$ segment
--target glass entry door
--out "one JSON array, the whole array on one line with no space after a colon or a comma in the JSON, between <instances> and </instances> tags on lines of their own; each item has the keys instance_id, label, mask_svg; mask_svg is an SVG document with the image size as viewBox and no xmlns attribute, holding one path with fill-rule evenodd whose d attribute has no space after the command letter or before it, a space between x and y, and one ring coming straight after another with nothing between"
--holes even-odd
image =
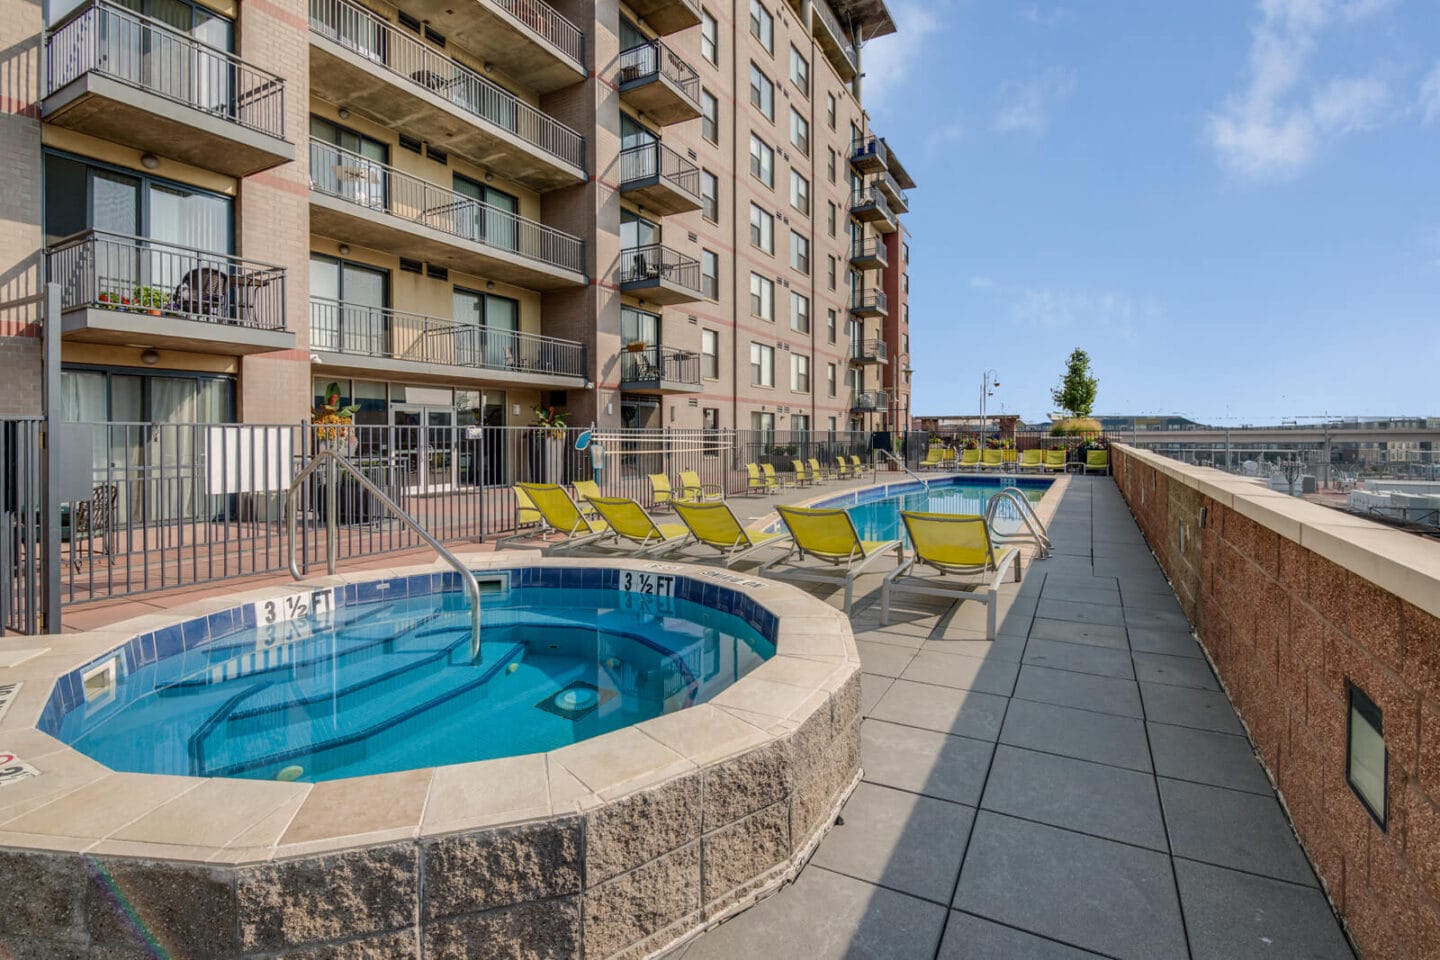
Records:
<instances>
[{"instance_id":1,"label":"glass entry door","mask_svg":"<svg viewBox=\"0 0 1440 960\"><path fill-rule=\"evenodd\" d=\"M453 488L455 481L455 413L454 408L413 404L396 404L391 407L391 422L395 429L394 454L405 469L406 494L421 495Z\"/></svg>"}]
</instances>

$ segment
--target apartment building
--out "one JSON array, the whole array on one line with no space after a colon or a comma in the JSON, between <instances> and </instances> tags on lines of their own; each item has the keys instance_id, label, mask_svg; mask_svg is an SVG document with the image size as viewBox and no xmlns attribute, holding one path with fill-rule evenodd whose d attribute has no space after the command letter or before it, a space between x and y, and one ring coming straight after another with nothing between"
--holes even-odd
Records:
<instances>
[{"instance_id":1,"label":"apartment building","mask_svg":"<svg viewBox=\"0 0 1440 960\"><path fill-rule=\"evenodd\" d=\"M0 39L15 54L3 77L0 142L9 188L0 204L0 408L22 412L36 404L35 296L47 280L62 286L63 414L72 421L297 423L334 385L362 423L447 427L530 424L536 405L565 409L576 424L793 430L891 429L909 422L908 244L900 221L912 183L894 150L873 128L859 98L862 42L895 29L881 0L634 0L630 3L526 0L265 0L53 0L48 6L1 0Z\"/></svg>"}]
</instances>

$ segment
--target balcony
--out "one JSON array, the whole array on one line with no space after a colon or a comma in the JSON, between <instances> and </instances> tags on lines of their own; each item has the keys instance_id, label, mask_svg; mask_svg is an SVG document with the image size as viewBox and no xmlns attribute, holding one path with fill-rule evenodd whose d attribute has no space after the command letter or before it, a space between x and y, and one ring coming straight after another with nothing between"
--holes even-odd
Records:
<instances>
[{"instance_id":1,"label":"balcony","mask_svg":"<svg viewBox=\"0 0 1440 960\"><path fill-rule=\"evenodd\" d=\"M886 295L882 290L872 288L852 291L849 306L850 313L854 316L861 318L886 316L888 312L888 303Z\"/></svg>"},{"instance_id":2,"label":"balcony","mask_svg":"<svg viewBox=\"0 0 1440 960\"><path fill-rule=\"evenodd\" d=\"M871 188L879 191L884 197L892 212L897 215L903 214L909 211L908 197L891 176L885 173L873 176L870 183Z\"/></svg>"},{"instance_id":3,"label":"balcony","mask_svg":"<svg viewBox=\"0 0 1440 960\"><path fill-rule=\"evenodd\" d=\"M668 35L684 29L698 25L700 21L699 4L690 0L635 0L627 5L658 35Z\"/></svg>"},{"instance_id":4,"label":"balcony","mask_svg":"<svg viewBox=\"0 0 1440 960\"><path fill-rule=\"evenodd\" d=\"M620 54L617 81L621 98L651 121L662 126L698 118L701 114L699 99L699 77L693 68L660 41L654 40L629 48Z\"/></svg>"},{"instance_id":5,"label":"balcony","mask_svg":"<svg viewBox=\"0 0 1440 960\"><path fill-rule=\"evenodd\" d=\"M873 186L866 186L855 191L851 200L851 215L864 223L870 223L876 231L883 233L890 233L898 229L898 222L887 201L884 194Z\"/></svg>"},{"instance_id":6,"label":"balcony","mask_svg":"<svg viewBox=\"0 0 1440 960\"><path fill-rule=\"evenodd\" d=\"M852 245L850 260L851 265L858 269L883 269L888 266L888 254L885 243L879 237L870 236Z\"/></svg>"},{"instance_id":7,"label":"balcony","mask_svg":"<svg viewBox=\"0 0 1440 960\"><path fill-rule=\"evenodd\" d=\"M901 189L913 189L917 186L895 153L882 138L882 143L885 147L887 155L887 170Z\"/></svg>"},{"instance_id":8,"label":"balcony","mask_svg":"<svg viewBox=\"0 0 1440 960\"><path fill-rule=\"evenodd\" d=\"M699 261L659 244L623 249L621 255L620 290L656 304L673 304L696 301L702 299Z\"/></svg>"},{"instance_id":9,"label":"balcony","mask_svg":"<svg viewBox=\"0 0 1440 960\"><path fill-rule=\"evenodd\" d=\"M699 168L663 144L657 142L623 150L619 156L620 185L621 193L647 210L663 215L672 215L700 209L702 202L699 192Z\"/></svg>"},{"instance_id":10,"label":"balcony","mask_svg":"<svg viewBox=\"0 0 1440 960\"><path fill-rule=\"evenodd\" d=\"M812 28L821 48L842 80L846 82L853 80L858 71L858 52L826 0L815 0L811 5L812 15Z\"/></svg>"},{"instance_id":11,"label":"balcony","mask_svg":"<svg viewBox=\"0 0 1440 960\"><path fill-rule=\"evenodd\" d=\"M495 330L452 320L312 297L310 303L310 349L321 355L326 368L343 367L365 372L451 379L468 376L493 381L561 388L572 387L587 378L584 345L577 342L522 332Z\"/></svg>"},{"instance_id":12,"label":"balcony","mask_svg":"<svg viewBox=\"0 0 1440 960\"><path fill-rule=\"evenodd\" d=\"M404 11L427 23L447 37L448 41L474 55L478 60L491 63L508 76L522 78L527 88L539 94L549 93L584 80L587 75L585 64L585 38L582 29L542 0L474 0L461 4L448 0L405 0Z\"/></svg>"},{"instance_id":13,"label":"balcony","mask_svg":"<svg viewBox=\"0 0 1440 960\"><path fill-rule=\"evenodd\" d=\"M583 240L322 141L310 141L311 231L341 241L434 262L446 267L537 290L585 285Z\"/></svg>"},{"instance_id":14,"label":"balcony","mask_svg":"<svg viewBox=\"0 0 1440 960\"><path fill-rule=\"evenodd\" d=\"M272 265L131 236L91 230L68 238L47 249L48 278L62 286L61 333L65 340L236 355L294 349L296 336L285 328L285 270Z\"/></svg>"},{"instance_id":15,"label":"balcony","mask_svg":"<svg viewBox=\"0 0 1440 960\"><path fill-rule=\"evenodd\" d=\"M857 413L883 412L889 408L889 395L887 391L881 390L859 392L854 394L851 405L851 411Z\"/></svg>"},{"instance_id":16,"label":"balcony","mask_svg":"<svg viewBox=\"0 0 1440 960\"><path fill-rule=\"evenodd\" d=\"M887 169L889 152L883 139L868 135L852 142L849 161L853 169L858 173L865 175L880 173Z\"/></svg>"},{"instance_id":17,"label":"balcony","mask_svg":"<svg viewBox=\"0 0 1440 960\"><path fill-rule=\"evenodd\" d=\"M538 110L464 65L444 56L365 9L343 0L311 0L311 93L384 125L501 172L508 178L539 192L586 181L584 140L580 133Z\"/></svg>"},{"instance_id":18,"label":"balcony","mask_svg":"<svg viewBox=\"0 0 1440 960\"><path fill-rule=\"evenodd\" d=\"M294 145L285 140L285 81L156 20L94 0L66 17L45 35L45 95L40 107L44 122L232 176L245 176L295 159Z\"/></svg>"},{"instance_id":19,"label":"balcony","mask_svg":"<svg viewBox=\"0 0 1440 960\"><path fill-rule=\"evenodd\" d=\"M886 364L888 360L887 345L883 339L860 339L853 341L849 357L851 365L858 366L874 364Z\"/></svg>"},{"instance_id":20,"label":"balcony","mask_svg":"<svg viewBox=\"0 0 1440 960\"><path fill-rule=\"evenodd\" d=\"M646 394L693 393L700 390L700 357L698 353L636 343L627 346L621 357L621 391Z\"/></svg>"}]
</instances>

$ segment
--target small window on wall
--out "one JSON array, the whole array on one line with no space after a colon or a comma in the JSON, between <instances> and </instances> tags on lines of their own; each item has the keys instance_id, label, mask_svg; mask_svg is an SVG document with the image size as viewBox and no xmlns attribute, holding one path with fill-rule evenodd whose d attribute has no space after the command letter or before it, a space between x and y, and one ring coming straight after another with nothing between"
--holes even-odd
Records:
<instances>
[{"instance_id":1,"label":"small window on wall","mask_svg":"<svg viewBox=\"0 0 1440 960\"><path fill-rule=\"evenodd\" d=\"M702 376L707 379L719 379L719 335L717 331L709 330L702 330Z\"/></svg>"},{"instance_id":2,"label":"small window on wall","mask_svg":"<svg viewBox=\"0 0 1440 960\"><path fill-rule=\"evenodd\" d=\"M701 48L702 56L711 63L718 65L718 23L715 17L707 10L702 10L701 19Z\"/></svg>"},{"instance_id":3,"label":"small window on wall","mask_svg":"<svg viewBox=\"0 0 1440 960\"><path fill-rule=\"evenodd\" d=\"M1380 828L1386 830L1388 813L1388 753L1383 735L1383 717L1379 706L1362 690L1353 684L1348 684L1347 779L1352 789Z\"/></svg>"}]
</instances>

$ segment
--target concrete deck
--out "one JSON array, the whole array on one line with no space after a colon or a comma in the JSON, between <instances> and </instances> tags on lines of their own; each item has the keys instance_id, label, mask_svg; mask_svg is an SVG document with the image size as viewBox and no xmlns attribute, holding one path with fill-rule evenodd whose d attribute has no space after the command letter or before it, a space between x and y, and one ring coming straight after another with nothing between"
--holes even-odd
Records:
<instances>
[{"instance_id":1,"label":"concrete deck","mask_svg":"<svg viewBox=\"0 0 1440 960\"><path fill-rule=\"evenodd\" d=\"M853 621L864 670L863 780L796 883L671 954L668 960L723 960L736 957L866 958L944 960L1128 958L1139 960L1247 958L1354 958L1229 701L1220 689L1166 581L1111 480L1074 477L1065 489L1050 527L1057 555L1030 567L1022 583L1008 588L998 639L984 641L982 606L910 598L889 628L878 625L878 593L858 602Z\"/></svg>"}]
</instances>

